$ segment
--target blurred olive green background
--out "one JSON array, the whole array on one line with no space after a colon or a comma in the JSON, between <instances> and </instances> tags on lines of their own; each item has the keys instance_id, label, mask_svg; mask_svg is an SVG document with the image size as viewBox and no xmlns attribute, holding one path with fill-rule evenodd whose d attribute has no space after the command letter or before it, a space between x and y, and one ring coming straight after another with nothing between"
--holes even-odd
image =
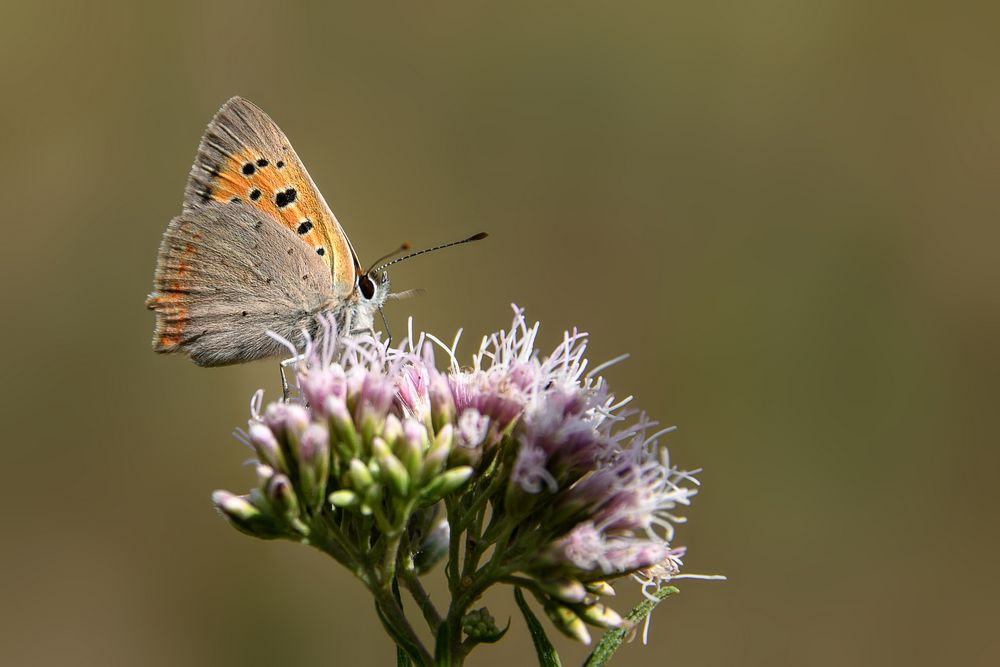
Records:
<instances>
[{"instance_id":1,"label":"blurred olive green background","mask_svg":"<svg viewBox=\"0 0 1000 667\"><path fill-rule=\"evenodd\" d=\"M543 323L545 346L574 324L592 333L595 362L628 351L633 358L608 374L614 388L680 431L668 439L676 462L704 469L702 489L677 540L689 546L688 570L730 575L728 583L690 582L656 613L651 644L625 647L623 665L994 665L1000 660L996 450L1000 317L1000 124L998 16L979 5L862 2L546 3L243 3L4 3L0 29L3 219L3 481L0 499L0 663L7 665L392 665L392 654L362 587L322 556L296 544L256 542L229 529L208 504L213 488L247 489L246 451L231 438L256 387L278 391L274 363L209 370L149 351L153 317L144 307L161 232L179 208L185 179L205 124L231 94L255 100L283 126L363 257L368 261L406 239L421 247L487 229L489 241L406 263L392 273L396 288L425 287L427 296L388 307L397 334L411 313L419 326L445 337L465 326L467 352L481 334L508 324L514 300ZM509 640L473 653L474 666L534 662L522 621L515 616ZM513 612L508 590L487 600L501 623ZM617 606L636 601L638 587L622 582ZM578 664L585 652L560 641L566 664Z\"/></svg>"}]
</instances>

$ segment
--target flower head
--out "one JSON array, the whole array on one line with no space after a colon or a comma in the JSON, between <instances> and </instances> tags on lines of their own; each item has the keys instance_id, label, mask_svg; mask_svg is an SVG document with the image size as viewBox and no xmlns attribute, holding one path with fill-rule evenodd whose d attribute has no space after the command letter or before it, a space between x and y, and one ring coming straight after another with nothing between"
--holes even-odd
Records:
<instances>
[{"instance_id":1,"label":"flower head","mask_svg":"<svg viewBox=\"0 0 1000 667\"><path fill-rule=\"evenodd\" d=\"M570 636L590 641L583 624L611 627L622 620L594 598L612 589L604 581L631 573L647 588L678 576L683 549L672 546L678 508L689 504L698 484L692 474L673 466L659 440L671 429L658 430L643 414L625 410L632 397L617 401L600 374L608 363L587 372L586 333L568 331L550 355L541 355L536 347L538 324L529 325L517 307L511 327L484 338L469 367L459 364L456 354L458 338L449 346L429 334L409 335L395 348L373 336L337 336L334 318L322 317L320 339L310 342L295 369L297 394L290 402L274 402L261 411L258 394L244 439L257 455L258 487L245 497L217 491L214 504L240 530L260 537L305 540L323 548L356 571L381 563L369 576L374 582L405 565L423 572L449 553L448 541L475 550L474 563L491 549L491 572L517 573L536 579L550 617ZM435 365L435 348L448 359L443 370Z\"/></svg>"}]
</instances>

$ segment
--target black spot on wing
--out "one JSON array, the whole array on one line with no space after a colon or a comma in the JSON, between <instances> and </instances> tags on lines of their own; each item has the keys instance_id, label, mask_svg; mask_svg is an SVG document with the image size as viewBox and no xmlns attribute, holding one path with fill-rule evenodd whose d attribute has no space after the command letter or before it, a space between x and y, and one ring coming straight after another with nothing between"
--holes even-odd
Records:
<instances>
[{"instance_id":1,"label":"black spot on wing","mask_svg":"<svg viewBox=\"0 0 1000 667\"><path fill-rule=\"evenodd\" d=\"M270 163L265 159L262 158L257 160L256 165L258 168L262 168L266 167Z\"/></svg>"},{"instance_id":2,"label":"black spot on wing","mask_svg":"<svg viewBox=\"0 0 1000 667\"><path fill-rule=\"evenodd\" d=\"M293 188L289 188L284 191L277 192L275 196L275 203L279 208L283 208L289 205L295 201L297 197L297 191Z\"/></svg>"},{"instance_id":3,"label":"black spot on wing","mask_svg":"<svg viewBox=\"0 0 1000 667\"><path fill-rule=\"evenodd\" d=\"M297 228L297 232L301 235L308 233L313 227L313 223L307 219L301 222Z\"/></svg>"},{"instance_id":4,"label":"black spot on wing","mask_svg":"<svg viewBox=\"0 0 1000 667\"><path fill-rule=\"evenodd\" d=\"M325 255L325 249L322 247L316 249L317 254L321 256Z\"/></svg>"},{"instance_id":5,"label":"black spot on wing","mask_svg":"<svg viewBox=\"0 0 1000 667\"><path fill-rule=\"evenodd\" d=\"M262 194L260 190L255 188L250 193L250 199L254 201L258 200L261 196L261 194Z\"/></svg>"},{"instance_id":6,"label":"black spot on wing","mask_svg":"<svg viewBox=\"0 0 1000 667\"><path fill-rule=\"evenodd\" d=\"M256 169L253 163L248 162L242 166L242 173L248 176L253 174Z\"/></svg>"}]
</instances>

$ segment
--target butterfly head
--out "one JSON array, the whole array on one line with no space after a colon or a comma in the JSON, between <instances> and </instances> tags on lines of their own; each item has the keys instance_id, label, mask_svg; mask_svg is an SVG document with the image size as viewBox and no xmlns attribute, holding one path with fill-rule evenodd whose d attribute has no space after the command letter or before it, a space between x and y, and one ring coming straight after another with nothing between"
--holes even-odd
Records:
<instances>
[{"instance_id":1,"label":"butterfly head","mask_svg":"<svg viewBox=\"0 0 1000 667\"><path fill-rule=\"evenodd\" d=\"M364 273L359 273L356 286L356 292L359 303L371 304L375 308L380 308L384 303L389 295L390 287L390 283L388 272L384 270L374 270Z\"/></svg>"}]
</instances>

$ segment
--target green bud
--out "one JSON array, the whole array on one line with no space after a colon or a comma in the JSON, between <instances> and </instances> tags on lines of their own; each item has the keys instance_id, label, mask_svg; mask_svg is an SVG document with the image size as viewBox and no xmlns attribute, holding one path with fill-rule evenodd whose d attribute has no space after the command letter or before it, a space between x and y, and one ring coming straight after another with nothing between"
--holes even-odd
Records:
<instances>
[{"instance_id":1,"label":"green bud","mask_svg":"<svg viewBox=\"0 0 1000 667\"><path fill-rule=\"evenodd\" d=\"M285 522L294 530L304 535L308 534L308 528L300 519L300 507L295 492L289 479L283 475L274 475L269 481L266 488L267 498L276 515Z\"/></svg>"},{"instance_id":2,"label":"green bud","mask_svg":"<svg viewBox=\"0 0 1000 667\"><path fill-rule=\"evenodd\" d=\"M341 489L330 494L327 500L335 507L340 507L345 508L354 507L360 504L360 497L353 491L345 489Z\"/></svg>"},{"instance_id":3,"label":"green bud","mask_svg":"<svg viewBox=\"0 0 1000 667\"><path fill-rule=\"evenodd\" d=\"M568 578L557 578L555 579L550 579L539 582L542 589L554 598L560 601L570 603L582 603L586 596L586 590L581 582Z\"/></svg>"},{"instance_id":4,"label":"green bud","mask_svg":"<svg viewBox=\"0 0 1000 667\"><path fill-rule=\"evenodd\" d=\"M355 457L350 461L348 474L351 484L356 491L362 494L373 484L374 480L373 476L367 465Z\"/></svg>"},{"instance_id":5,"label":"green bud","mask_svg":"<svg viewBox=\"0 0 1000 667\"><path fill-rule=\"evenodd\" d=\"M371 443L373 439L381 430L382 422L372 410L365 410L361 417L361 435L362 443Z\"/></svg>"},{"instance_id":6,"label":"green bud","mask_svg":"<svg viewBox=\"0 0 1000 667\"><path fill-rule=\"evenodd\" d=\"M619 628L623 623L623 619L615 610L601 603L593 603L595 604L577 607L576 611L584 621L593 625L605 628Z\"/></svg>"},{"instance_id":7,"label":"green bud","mask_svg":"<svg viewBox=\"0 0 1000 667\"><path fill-rule=\"evenodd\" d=\"M450 469L434 478L424 489L422 493L422 500L426 502L435 502L445 496L455 491L467 482L474 473L473 468L466 466Z\"/></svg>"},{"instance_id":8,"label":"green bud","mask_svg":"<svg viewBox=\"0 0 1000 667\"><path fill-rule=\"evenodd\" d=\"M504 502L505 513L509 516L519 521L532 512L543 500L549 505L551 505L551 495L545 490L541 493L529 493L520 486L521 485L509 480Z\"/></svg>"},{"instance_id":9,"label":"green bud","mask_svg":"<svg viewBox=\"0 0 1000 667\"><path fill-rule=\"evenodd\" d=\"M616 593L613 587L604 581L596 581L585 584L585 586L588 592L594 595L603 596L615 596Z\"/></svg>"},{"instance_id":10,"label":"green bud","mask_svg":"<svg viewBox=\"0 0 1000 667\"><path fill-rule=\"evenodd\" d=\"M259 486L265 486L270 479L275 473L274 469L267 465L259 464L255 468L255 472L257 477Z\"/></svg>"},{"instance_id":11,"label":"green bud","mask_svg":"<svg viewBox=\"0 0 1000 667\"><path fill-rule=\"evenodd\" d=\"M384 489L381 483L372 483L366 490L363 496L363 500L361 506L361 513L367 516L371 514L374 508L380 504L384 495Z\"/></svg>"},{"instance_id":12,"label":"green bud","mask_svg":"<svg viewBox=\"0 0 1000 667\"><path fill-rule=\"evenodd\" d=\"M287 465L281 447L272 430L262 422L250 422L248 429L248 436L252 446L257 454L260 461L274 470L287 471Z\"/></svg>"},{"instance_id":13,"label":"green bud","mask_svg":"<svg viewBox=\"0 0 1000 667\"><path fill-rule=\"evenodd\" d=\"M278 438L286 444L288 453L297 462L300 456L301 441L310 423L310 416L308 411L305 407L295 404L285 404L282 413L280 423L284 428L279 428ZM273 403L268 409L268 413L275 407Z\"/></svg>"},{"instance_id":14,"label":"green bud","mask_svg":"<svg viewBox=\"0 0 1000 667\"><path fill-rule=\"evenodd\" d=\"M462 628L466 635L476 643L494 643L500 640L510 627L509 621L506 629L500 630L488 609L484 607L467 613L461 620Z\"/></svg>"},{"instance_id":15,"label":"green bud","mask_svg":"<svg viewBox=\"0 0 1000 667\"><path fill-rule=\"evenodd\" d=\"M250 521L260 516L261 512L255 507L243 496L238 496L227 491L218 490L212 493L212 502L226 517L242 521Z\"/></svg>"},{"instance_id":16,"label":"green bud","mask_svg":"<svg viewBox=\"0 0 1000 667\"><path fill-rule=\"evenodd\" d=\"M248 535L264 539L272 539L279 536L281 532L267 515L248 501L246 497L235 495L226 491L219 490L212 493L212 502L234 528Z\"/></svg>"},{"instance_id":17,"label":"green bud","mask_svg":"<svg viewBox=\"0 0 1000 667\"><path fill-rule=\"evenodd\" d=\"M314 423L309 426L301 438L298 461L299 469L299 485L304 498L314 511L322 504L326 489L330 461L329 442L329 436L326 426Z\"/></svg>"},{"instance_id":18,"label":"green bud","mask_svg":"<svg viewBox=\"0 0 1000 667\"><path fill-rule=\"evenodd\" d=\"M381 436L390 447L394 447L403 434L403 428L399 419L394 414L390 414L386 417L384 425L381 430Z\"/></svg>"},{"instance_id":19,"label":"green bud","mask_svg":"<svg viewBox=\"0 0 1000 667\"><path fill-rule=\"evenodd\" d=\"M439 373L433 373L428 386L428 394L430 399L432 416L432 423L435 430L439 430L454 421L455 415L455 407L452 395L445 377Z\"/></svg>"},{"instance_id":20,"label":"green bud","mask_svg":"<svg viewBox=\"0 0 1000 667\"><path fill-rule=\"evenodd\" d=\"M344 460L349 460L357 456L360 452L360 439L354 425L352 417L343 399L335 396L329 396L325 401L324 406L329 417L328 424L332 435L331 442L331 448Z\"/></svg>"},{"instance_id":21,"label":"green bud","mask_svg":"<svg viewBox=\"0 0 1000 667\"><path fill-rule=\"evenodd\" d=\"M398 458L386 450L385 454L378 458L382 481L390 486L396 495L406 498L408 494L410 483L410 478L406 468Z\"/></svg>"},{"instance_id":22,"label":"green bud","mask_svg":"<svg viewBox=\"0 0 1000 667\"><path fill-rule=\"evenodd\" d=\"M558 630L559 630L569 637L584 644L590 645L591 640L590 635L584 623L571 608L549 601L545 606L545 612Z\"/></svg>"},{"instance_id":23,"label":"green bud","mask_svg":"<svg viewBox=\"0 0 1000 667\"><path fill-rule=\"evenodd\" d=\"M424 463L424 454L429 445L426 429L422 423L412 419L408 419L403 426L403 435L397 440L394 451L406 467L411 478L415 480L421 480Z\"/></svg>"},{"instance_id":24,"label":"green bud","mask_svg":"<svg viewBox=\"0 0 1000 667\"><path fill-rule=\"evenodd\" d=\"M383 438L379 436L375 436L372 441L372 455L376 460L389 454L391 454L391 451Z\"/></svg>"},{"instance_id":25,"label":"green bud","mask_svg":"<svg viewBox=\"0 0 1000 667\"><path fill-rule=\"evenodd\" d=\"M448 457L452 446L454 434L454 430L451 424L446 424L436 435L428 450L423 458L423 468L421 480L425 482L430 480L439 473Z\"/></svg>"},{"instance_id":26,"label":"green bud","mask_svg":"<svg viewBox=\"0 0 1000 667\"><path fill-rule=\"evenodd\" d=\"M450 524L446 521L440 521L438 524L429 529L426 535L420 540L418 548L413 557L413 563L418 575L428 571L448 553L450 536Z\"/></svg>"}]
</instances>

